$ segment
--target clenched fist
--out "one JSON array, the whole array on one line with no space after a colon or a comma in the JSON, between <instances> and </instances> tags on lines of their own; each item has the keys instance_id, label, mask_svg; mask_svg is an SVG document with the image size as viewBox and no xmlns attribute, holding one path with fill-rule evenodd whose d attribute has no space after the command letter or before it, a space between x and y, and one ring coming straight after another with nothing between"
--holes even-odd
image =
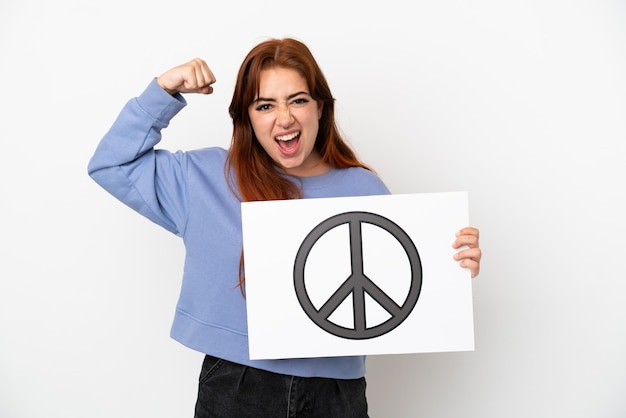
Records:
<instances>
[{"instance_id":1,"label":"clenched fist","mask_svg":"<svg viewBox=\"0 0 626 418\"><path fill-rule=\"evenodd\" d=\"M193 93L210 94L214 91L212 85L216 80L212 72L204 60L196 58L186 63L175 67L160 75L156 80L159 85L170 94L181 93Z\"/></svg>"}]
</instances>

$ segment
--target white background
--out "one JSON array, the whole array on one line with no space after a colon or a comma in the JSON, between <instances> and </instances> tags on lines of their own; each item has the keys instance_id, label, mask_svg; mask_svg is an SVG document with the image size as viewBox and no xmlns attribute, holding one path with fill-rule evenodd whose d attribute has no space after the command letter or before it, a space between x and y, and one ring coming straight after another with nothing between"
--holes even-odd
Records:
<instances>
[{"instance_id":1,"label":"white background","mask_svg":"<svg viewBox=\"0 0 626 418\"><path fill-rule=\"evenodd\" d=\"M151 77L198 55L207 60L218 78L214 97L189 97L190 105L170 126L164 146L174 150L228 144L231 130L227 110L236 71L247 50L267 36L293 35L308 43L326 74L337 100L339 123L364 160L373 166L394 193L469 191L471 223L481 229L484 254L482 273L473 283L476 352L369 357L368 390L371 417L623 417L626 412L626 275L625 271L626 203L626 7L622 1L596 0L456 1L306 2L114 0L105 2L4 0L0 4L1 157L0 174L2 229L0 239L0 416L4 418L191 417L201 356L170 340L168 334L180 283L183 249L180 240L127 209L96 186L86 175L86 164L97 143L127 99L141 92Z\"/></svg>"}]
</instances>

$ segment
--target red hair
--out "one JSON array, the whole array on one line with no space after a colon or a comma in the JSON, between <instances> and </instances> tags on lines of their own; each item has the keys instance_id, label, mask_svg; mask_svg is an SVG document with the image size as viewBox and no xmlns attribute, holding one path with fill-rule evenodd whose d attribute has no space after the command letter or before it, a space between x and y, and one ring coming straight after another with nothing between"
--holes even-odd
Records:
<instances>
[{"instance_id":1,"label":"red hair","mask_svg":"<svg viewBox=\"0 0 626 418\"><path fill-rule=\"evenodd\" d=\"M233 136L226 163L227 179L232 190L238 190L238 198L243 201L280 200L284 199L301 198L302 194L298 186L275 169L273 161L264 150L255 136L249 116L249 107L258 95L260 88L260 73L264 70L276 67L294 69L306 80L310 95L314 100L323 105L315 147L321 156L322 161L336 168L360 167L370 170L366 165L362 163L341 136L337 127L334 114L334 100L327 82L319 66L307 46L301 42L290 38L268 40L259 44L248 53L239 70L229 112L233 122ZM243 286L243 253L240 264L241 275L239 284ZM233 178L230 174L234 174L236 185L232 184Z\"/></svg>"}]
</instances>

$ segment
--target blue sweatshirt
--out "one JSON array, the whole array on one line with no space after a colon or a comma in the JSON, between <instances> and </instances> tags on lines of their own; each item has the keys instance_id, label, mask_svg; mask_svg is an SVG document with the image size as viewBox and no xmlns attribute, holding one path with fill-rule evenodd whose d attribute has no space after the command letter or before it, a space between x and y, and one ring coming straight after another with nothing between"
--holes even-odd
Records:
<instances>
[{"instance_id":1,"label":"blue sweatshirt","mask_svg":"<svg viewBox=\"0 0 626 418\"><path fill-rule=\"evenodd\" d=\"M237 286L239 261L242 248L242 232L240 202L229 188L225 176L226 150L216 147L176 153L154 148L161 139L161 131L187 103L181 95L170 96L153 80L142 94L128 102L106 135L102 139L89 163L88 172L97 183L125 204L183 239L186 251L182 286L171 330L171 337L194 350L242 364L279 373L308 377L314 376L347 379L362 377L365 373L365 358L361 356L271 360L249 360L245 298ZM387 188L376 175L362 168L334 169L320 176L298 178L305 198L372 195L389 194Z\"/></svg>"}]
</instances>

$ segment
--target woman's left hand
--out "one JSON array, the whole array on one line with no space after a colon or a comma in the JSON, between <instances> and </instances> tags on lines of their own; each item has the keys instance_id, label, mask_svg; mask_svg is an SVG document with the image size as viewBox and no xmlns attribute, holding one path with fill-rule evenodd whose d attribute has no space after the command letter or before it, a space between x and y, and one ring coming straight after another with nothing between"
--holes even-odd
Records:
<instances>
[{"instance_id":1,"label":"woman's left hand","mask_svg":"<svg viewBox=\"0 0 626 418\"><path fill-rule=\"evenodd\" d=\"M479 230L472 227L465 227L456 233L456 239L453 244L453 248L457 249L461 247L466 247L454 255L454 259L460 262L460 266L470 269L472 278L476 277L479 273L480 269L480 262L482 254L479 244Z\"/></svg>"}]
</instances>

